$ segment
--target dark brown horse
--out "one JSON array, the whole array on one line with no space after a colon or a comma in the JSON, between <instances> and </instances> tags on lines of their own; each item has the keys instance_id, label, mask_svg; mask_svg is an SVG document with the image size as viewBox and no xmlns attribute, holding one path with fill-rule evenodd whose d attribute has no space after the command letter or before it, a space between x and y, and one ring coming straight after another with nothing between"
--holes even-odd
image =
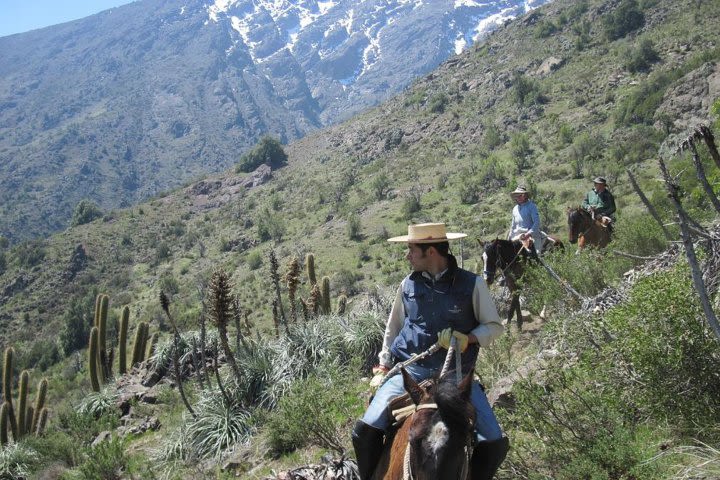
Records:
<instances>
[{"instance_id":1,"label":"dark brown horse","mask_svg":"<svg viewBox=\"0 0 720 480\"><path fill-rule=\"evenodd\" d=\"M472 372L463 379L458 386L455 382L455 371L440 379L434 386L426 387L420 386L402 369L404 385L415 406L415 410L387 440L385 449L373 476L373 480L400 480L404 478L410 478L414 480L425 480L445 478L449 479L470 480L469 458L472 453L472 441L475 410L470 400L472 380Z\"/></svg>"},{"instance_id":2,"label":"dark brown horse","mask_svg":"<svg viewBox=\"0 0 720 480\"><path fill-rule=\"evenodd\" d=\"M568 211L569 243L573 244L578 243L578 252L587 246L591 246L601 248L607 246L611 239L609 228L599 219L593 218L592 214L580 207L570 207Z\"/></svg>"},{"instance_id":3,"label":"dark brown horse","mask_svg":"<svg viewBox=\"0 0 720 480\"><path fill-rule=\"evenodd\" d=\"M523 322L520 303L519 281L524 271L525 265L528 261L538 260L537 254L532 247L532 240L526 242L496 239L488 243L477 240L483 248L483 257L484 263L483 276L488 285L492 284L498 270L503 277L511 295L510 303L508 309L507 320L508 326L514 315L521 331ZM564 250L564 245L560 240L548 235L545 239L542 252L547 253L556 250Z\"/></svg>"}]
</instances>

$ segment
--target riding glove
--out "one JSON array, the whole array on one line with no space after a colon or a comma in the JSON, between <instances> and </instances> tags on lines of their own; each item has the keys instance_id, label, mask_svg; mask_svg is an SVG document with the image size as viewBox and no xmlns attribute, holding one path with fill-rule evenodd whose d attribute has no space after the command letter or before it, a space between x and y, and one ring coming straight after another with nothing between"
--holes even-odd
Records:
<instances>
[{"instance_id":1,"label":"riding glove","mask_svg":"<svg viewBox=\"0 0 720 480\"><path fill-rule=\"evenodd\" d=\"M373 377L370 382L370 386L374 388L379 387L383 380L385 376L389 370L388 368L382 365L378 365L372 368L372 372L374 376Z\"/></svg>"},{"instance_id":2,"label":"riding glove","mask_svg":"<svg viewBox=\"0 0 720 480\"><path fill-rule=\"evenodd\" d=\"M466 350L469 342L468 336L458 331L453 331L451 327L446 329L441 331L438 335L438 344L445 349L449 349L452 336L457 339L457 346L462 354Z\"/></svg>"}]
</instances>

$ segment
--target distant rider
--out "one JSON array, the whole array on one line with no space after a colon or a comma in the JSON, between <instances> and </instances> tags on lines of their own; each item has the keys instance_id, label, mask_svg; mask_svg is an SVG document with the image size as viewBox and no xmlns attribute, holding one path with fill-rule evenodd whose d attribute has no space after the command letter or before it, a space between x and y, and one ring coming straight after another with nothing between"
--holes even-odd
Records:
<instances>
[{"instance_id":1,"label":"distant rider","mask_svg":"<svg viewBox=\"0 0 720 480\"><path fill-rule=\"evenodd\" d=\"M508 240L515 241L517 240L524 241L532 237L534 247L538 255L542 253L543 237L541 229L539 213L536 205L533 201L529 199L529 193L524 186L519 186L509 194L515 200L516 204L512 211L512 219L510 229L508 235Z\"/></svg>"},{"instance_id":2,"label":"distant rider","mask_svg":"<svg viewBox=\"0 0 720 480\"><path fill-rule=\"evenodd\" d=\"M605 178L598 176L593 180L594 184L594 189L588 192L582 204L582 208L591 213L596 220L600 220L608 229L610 234L612 231L616 207L614 197L607 187L607 182Z\"/></svg>"}]
</instances>

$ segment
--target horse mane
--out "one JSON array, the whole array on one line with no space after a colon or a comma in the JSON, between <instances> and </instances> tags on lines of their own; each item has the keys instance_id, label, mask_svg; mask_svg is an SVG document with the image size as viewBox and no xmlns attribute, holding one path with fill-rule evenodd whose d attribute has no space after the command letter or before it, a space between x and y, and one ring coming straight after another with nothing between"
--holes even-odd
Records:
<instances>
[{"instance_id":1,"label":"horse mane","mask_svg":"<svg viewBox=\"0 0 720 480\"><path fill-rule=\"evenodd\" d=\"M469 429L472 424L467 420L475 417L475 410L469 400L471 391L472 373L468 375L458 386L455 382L455 372L451 371L437 381L437 386L434 393L434 400L438 407L438 411L444 422L458 427L465 426Z\"/></svg>"}]
</instances>

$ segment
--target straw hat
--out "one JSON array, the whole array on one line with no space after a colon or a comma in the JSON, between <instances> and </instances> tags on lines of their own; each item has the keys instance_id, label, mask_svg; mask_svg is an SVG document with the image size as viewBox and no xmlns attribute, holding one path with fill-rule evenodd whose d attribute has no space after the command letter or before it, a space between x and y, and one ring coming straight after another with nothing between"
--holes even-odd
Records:
<instances>
[{"instance_id":1,"label":"straw hat","mask_svg":"<svg viewBox=\"0 0 720 480\"><path fill-rule=\"evenodd\" d=\"M606 180L604 177L598 176L593 181L593 183L600 184L607 184Z\"/></svg>"},{"instance_id":2,"label":"straw hat","mask_svg":"<svg viewBox=\"0 0 720 480\"><path fill-rule=\"evenodd\" d=\"M408 235L393 237L388 239L389 242L408 243L438 243L463 238L467 236L465 233L458 233L446 232L446 227L444 223L425 223L421 224L408 225Z\"/></svg>"},{"instance_id":3,"label":"straw hat","mask_svg":"<svg viewBox=\"0 0 720 480\"><path fill-rule=\"evenodd\" d=\"M515 190L510 193L511 197L514 198L519 195L524 194L529 197L529 193L527 189L523 186L517 186Z\"/></svg>"}]
</instances>

